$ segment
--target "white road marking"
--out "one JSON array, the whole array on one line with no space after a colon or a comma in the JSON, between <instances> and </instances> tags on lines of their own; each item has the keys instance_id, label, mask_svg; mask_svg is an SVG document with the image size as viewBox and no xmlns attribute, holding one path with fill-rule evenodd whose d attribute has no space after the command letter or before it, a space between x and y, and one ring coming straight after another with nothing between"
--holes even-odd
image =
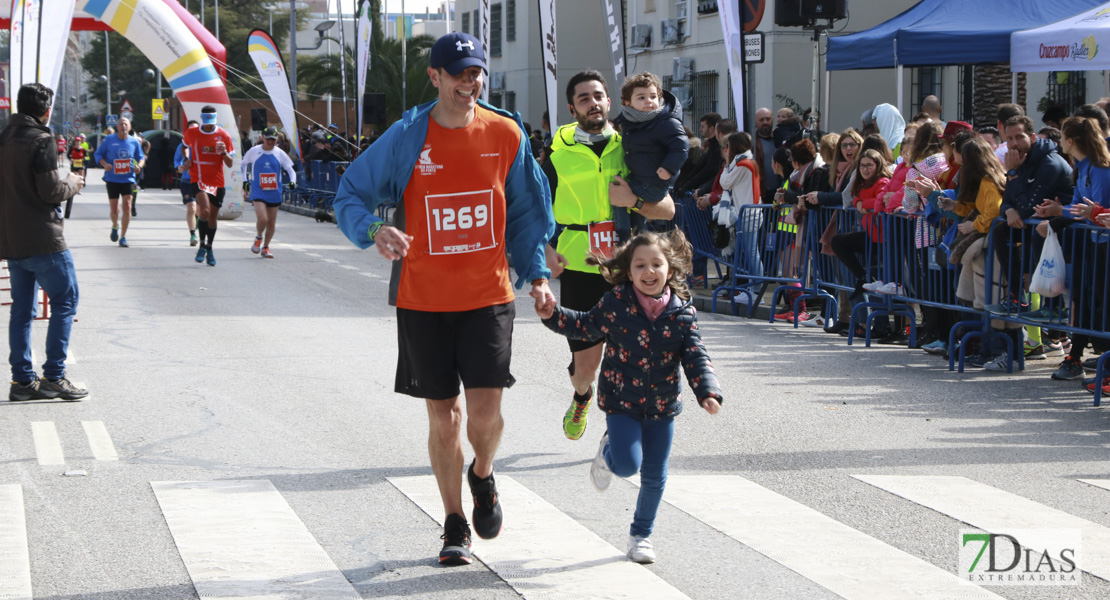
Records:
<instances>
[{"instance_id":1,"label":"white road marking","mask_svg":"<svg viewBox=\"0 0 1110 600\"><path fill-rule=\"evenodd\" d=\"M369 272L361 272L360 274L364 276L371 277L369 278L381 279L381 276L375 273Z\"/></svg>"},{"instance_id":2,"label":"white road marking","mask_svg":"<svg viewBox=\"0 0 1110 600\"><path fill-rule=\"evenodd\" d=\"M897 599L998 598L1000 597L962 580L958 576L837 521L815 510L743 478L734 476L672 476L667 479L664 500L675 507L848 600Z\"/></svg>"},{"instance_id":3,"label":"white road marking","mask_svg":"<svg viewBox=\"0 0 1110 600\"><path fill-rule=\"evenodd\" d=\"M199 596L208 600L235 599L276 600L280 599L361 600L360 596L279 493L268 480L198 482L150 482L175 542Z\"/></svg>"},{"instance_id":4,"label":"white road marking","mask_svg":"<svg viewBox=\"0 0 1110 600\"><path fill-rule=\"evenodd\" d=\"M42 465L61 465L65 463L64 455L54 422L50 421L34 421L31 425L38 463Z\"/></svg>"},{"instance_id":5,"label":"white road marking","mask_svg":"<svg viewBox=\"0 0 1110 600\"><path fill-rule=\"evenodd\" d=\"M329 258L321 258L322 261L325 262L333 264L338 264L339 262L338 260Z\"/></svg>"},{"instance_id":6,"label":"white road marking","mask_svg":"<svg viewBox=\"0 0 1110 600\"><path fill-rule=\"evenodd\" d=\"M1098 479L1079 479L1081 482L1108 490L1110 490L1110 480Z\"/></svg>"},{"instance_id":7,"label":"white road marking","mask_svg":"<svg viewBox=\"0 0 1110 600\"><path fill-rule=\"evenodd\" d=\"M308 256L316 258L322 258L322 255L314 253L306 252L306 256Z\"/></svg>"},{"instance_id":8,"label":"white road marking","mask_svg":"<svg viewBox=\"0 0 1110 600\"><path fill-rule=\"evenodd\" d=\"M340 264L339 267L350 270L355 270L355 271L359 270L359 268L355 266L350 265Z\"/></svg>"},{"instance_id":9,"label":"white road marking","mask_svg":"<svg viewBox=\"0 0 1110 600\"><path fill-rule=\"evenodd\" d=\"M32 593L29 554L22 486L18 484L0 485L0 598L7 600L32 600Z\"/></svg>"},{"instance_id":10,"label":"white road marking","mask_svg":"<svg viewBox=\"0 0 1110 600\"><path fill-rule=\"evenodd\" d=\"M473 552L477 557L525 598L577 598L586 595L597 598L663 599L688 597L651 572L628 559L625 554L511 478L499 474L497 483L500 501L504 503L506 514L505 526L499 536L492 540L473 539ZM442 524L442 504L434 476L388 478L391 483L437 522ZM469 498L465 501L467 515L471 510ZM427 540L430 548L434 540Z\"/></svg>"},{"instance_id":11,"label":"white road marking","mask_svg":"<svg viewBox=\"0 0 1110 600\"><path fill-rule=\"evenodd\" d=\"M997 532L1009 529L1082 529L1082 552L1083 570L1110 581L1110 528L1095 523L1005 491L963 477L949 476L899 476L855 475L859 480L988 532ZM1029 547L1042 547L1035 539Z\"/></svg>"},{"instance_id":12,"label":"white road marking","mask_svg":"<svg viewBox=\"0 0 1110 600\"><path fill-rule=\"evenodd\" d=\"M115 449L111 438L102 421L82 421L83 427L89 440L90 447L96 460L109 461L118 461L119 457Z\"/></svg>"}]
</instances>

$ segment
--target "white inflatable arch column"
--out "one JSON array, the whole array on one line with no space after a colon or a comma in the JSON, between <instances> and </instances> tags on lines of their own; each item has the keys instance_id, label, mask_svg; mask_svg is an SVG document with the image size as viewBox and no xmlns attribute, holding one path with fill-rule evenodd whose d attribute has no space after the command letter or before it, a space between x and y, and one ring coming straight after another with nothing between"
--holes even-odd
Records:
<instances>
[{"instance_id":1,"label":"white inflatable arch column","mask_svg":"<svg viewBox=\"0 0 1110 600\"><path fill-rule=\"evenodd\" d=\"M206 104L217 108L218 124L229 132L236 145L233 165L225 170L225 201L220 213L220 219L235 219L243 214L243 195L239 168L242 150L239 146L238 132L226 89L203 46L176 13L162 0L79 0L76 8L105 23L130 41L160 70L181 103L187 119L200 120L200 111Z\"/></svg>"}]
</instances>

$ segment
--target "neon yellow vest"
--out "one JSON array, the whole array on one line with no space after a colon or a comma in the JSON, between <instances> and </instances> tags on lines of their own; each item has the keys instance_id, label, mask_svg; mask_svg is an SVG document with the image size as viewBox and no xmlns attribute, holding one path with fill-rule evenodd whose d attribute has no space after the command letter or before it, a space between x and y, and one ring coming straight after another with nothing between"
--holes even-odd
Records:
<instances>
[{"instance_id":1,"label":"neon yellow vest","mask_svg":"<svg viewBox=\"0 0 1110 600\"><path fill-rule=\"evenodd\" d=\"M612 220L612 209L608 199L608 186L613 176L627 172L620 135L616 133L606 145L600 158L589 148L575 142L574 134L577 123L572 123L558 128L553 137L550 159L558 177L553 204L553 211L556 222L562 225L587 225L592 222ZM558 239L557 251L566 258L570 270L598 273L598 268L586 264L585 260L589 249L588 232L564 229Z\"/></svg>"}]
</instances>

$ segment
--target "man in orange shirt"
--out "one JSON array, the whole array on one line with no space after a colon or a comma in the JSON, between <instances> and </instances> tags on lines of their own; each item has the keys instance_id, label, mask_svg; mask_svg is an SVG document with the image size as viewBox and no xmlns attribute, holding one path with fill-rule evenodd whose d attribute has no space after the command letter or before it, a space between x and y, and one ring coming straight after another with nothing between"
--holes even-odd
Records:
<instances>
[{"instance_id":1,"label":"man in orange shirt","mask_svg":"<svg viewBox=\"0 0 1110 600\"><path fill-rule=\"evenodd\" d=\"M187 129L183 136L183 141L189 153L182 166L188 170L192 183L192 193L197 201L197 214L199 218L200 247L195 258L196 262L207 261L208 266L216 266L212 245L217 226L218 211L222 207L225 191L224 168L233 165L234 146L230 134L217 124L217 110L209 105L201 109L201 126Z\"/></svg>"},{"instance_id":2,"label":"man in orange shirt","mask_svg":"<svg viewBox=\"0 0 1110 600\"><path fill-rule=\"evenodd\" d=\"M530 144L519 117L479 102L486 74L485 58L479 40L462 32L440 37L431 51L428 73L439 99L411 109L351 165L341 182L334 205L338 225L351 241L363 248L375 245L382 256L394 263L389 302L397 307L399 354L394 391L425 400L430 422L429 453L445 510L444 542L438 561L444 565L470 564L470 527L463 513L460 476L464 463L460 429L463 406L459 382L466 392L467 434L475 455L467 474L475 506L472 516L475 532L482 538L495 538L501 530L502 511L493 477L493 462L504 424L500 409L503 390L515 382L509 368L515 303L505 249L510 250L519 288L528 281L537 306L554 303L543 249L554 231L550 195L544 175L531 156ZM384 225L373 210L386 199L398 203L394 225Z\"/></svg>"}]
</instances>

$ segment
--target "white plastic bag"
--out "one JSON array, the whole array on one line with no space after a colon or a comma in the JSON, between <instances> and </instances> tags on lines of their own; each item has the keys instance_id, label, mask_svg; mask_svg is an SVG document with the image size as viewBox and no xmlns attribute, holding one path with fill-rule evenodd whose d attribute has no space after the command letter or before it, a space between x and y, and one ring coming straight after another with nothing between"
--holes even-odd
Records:
<instances>
[{"instance_id":1,"label":"white plastic bag","mask_svg":"<svg viewBox=\"0 0 1110 600\"><path fill-rule=\"evenodd\" d=\"M1029 293L1037 293L1044 297L1056 297L1066 290L1066 267L1060 243L1054 229L1049 227L1043 249L1037 266L1029 285Z\"/></svg>"}]
</instances>

